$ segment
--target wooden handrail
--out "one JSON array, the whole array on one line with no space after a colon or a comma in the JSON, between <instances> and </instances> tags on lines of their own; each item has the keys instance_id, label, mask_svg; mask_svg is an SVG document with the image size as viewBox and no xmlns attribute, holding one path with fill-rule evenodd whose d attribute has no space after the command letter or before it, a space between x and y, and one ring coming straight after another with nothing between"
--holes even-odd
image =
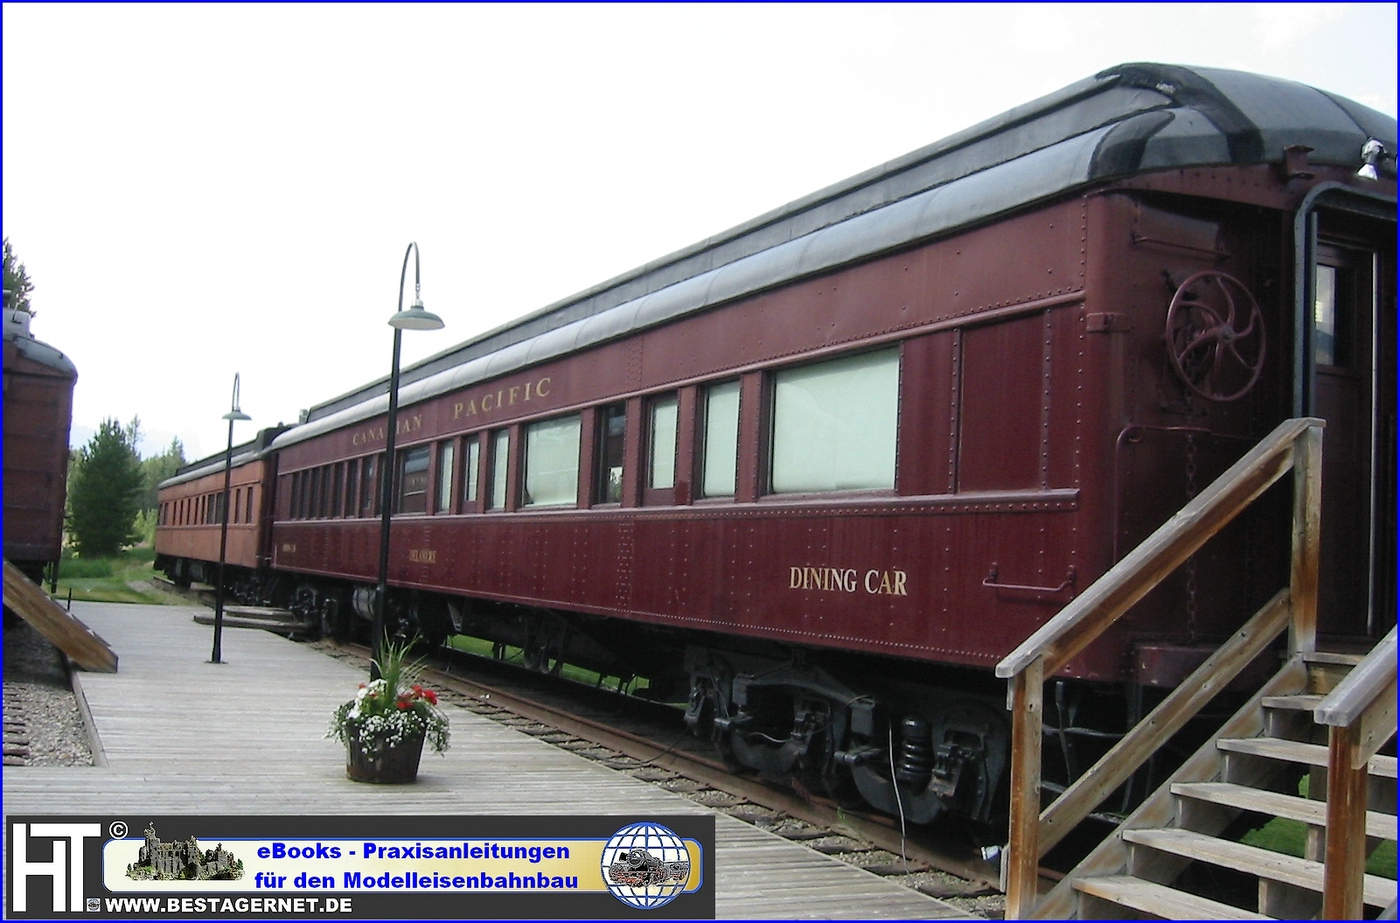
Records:
<instances>
[{"instance_id":1,"label":"wooden handrail","mask_svg":"<svg viewBox=\"0 0 1400 923\"><path fill-rule=\"evenodd\" d=\"M1186 723L1248 661L1244 655L1261 650L1288 625L1291 630L1291 650L1312 650L1315 644L1319 540L1322 419L1300 418L1284 421L1188 504L999 663L996 676L1009 680L1008 707L1012 713L1011 793L1009 839L1003 868L1007 919L1029 917L1036 906L1039 861L1054 844L1147 759L1166 734ZM1198 670L1044 812L1040 811L1043 684L1275 483L1291 471L1295 477L1290 583ZM1198 690L1209 679L1210 695Z\"/></svg>"},{"instance_id":2,"label":"wooden handrail","mask_svg":"<svg viewBox=\"0 0 1400 923\"><path fill-rule=\"evenodd\" d=\"M1314 428L1320 430L1324 422L1310 417L1286 420L1174 516L1002 660L996 668L996 676L1007 680L1024 670L1033 659L1045 658L1045 675L1052 675L1179 566L1254 500L1294 467L1294 448L1300 437Z\"/></svg>"},{"instance_id":3,"label":"wooden handrail","mask_svg":"<svg viewBox=\"0 0 1400 923\"><path fill-rule=\"evenodd\" d=\"M1385 696L1387 687L1394 687L1397 675L1397 629L1393 627L1360 664L1355 667L1314 709L1314 719L1316 723L1328 726L1351 726L1362 718L1364 712L1379 699L1387 698L1392 705L1395 700L1395 695Z\"/></svg>"},{"instance_id":4,"label":"wooden handrail","mask_svg":"<svg viewBox=\"0 0 1400 923\"><path fill-rule=\"evenodd\" d=\"M1090 814L1094 808L1131 776L1146 759L1163 745L1274 641L1286 629L1291 611L1286 587L1263 607L1216 652L1180 683L1144 719L1131 729L1090 768L1071 784L1041 815L1038 834L1039 850L1043 856Z\"/></svg>"},{"instance_id":5,"label":"wooden handrail","mask_svg":"<svg viewBox=\"0 0 1400 923\"><path fill-rule=\"evenodd\" d=\"M1385 638L1313 709L1314 721L1329 728L1326 831L1322 919L1360 919L1363 908L1362 882L1366 857L1367 762L1396 733L1397 651L1396 628L1392 628Z\"/></svg>"}]
</instances>

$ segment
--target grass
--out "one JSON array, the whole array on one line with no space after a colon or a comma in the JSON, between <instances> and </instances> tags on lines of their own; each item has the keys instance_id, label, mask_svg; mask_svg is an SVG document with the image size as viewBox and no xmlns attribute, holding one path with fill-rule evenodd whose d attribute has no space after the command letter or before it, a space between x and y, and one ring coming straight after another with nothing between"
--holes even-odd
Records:
<instances>
[{"instance_id":1,"label":"grass","mask_svg":"<svg viewBox=\"0 0 1400 923\"><path fill-rule=\"evenodd\" d=\"M453 635L446 642L447 646L457 650L494 660L494 643L488 640L462 635ZM567 679L590 686L602 685L608 688L616 688L618 677L601 677L598 673L566 663L561 667L559 675ZM523 661L523 649L507 645L502 659L506 662L520 665ZM646 686L646 681L638 676L628 686L626 690L635 694L638 686Z\"/></svg>"},{"instance_id":2,"label":"grass","mask_svg":"<svg viewBox=\"0 0 1400 923\"><path fill-rule=\"evenodd\" d=\"M1301 822L1278 818L1249 833L1242 841L1246 844L1298 857L1304 857L1307 838L1307 826ZM1376 849L1367 859L1366 873L1394 880L1397 876L1397 847L1394 841L1382 841ZM1299 785L1299 795L1307 798L1309 779L1305 775Z\"/></svg>"},{"instance_id":3,"label":"grass","mask_svg":"<svg viewBox=\"0 0 1400 923\"><path fill-rule=\"evenodd\" d=\"M66 550L59 566L59 577L53 597L62 602L70 598L77 601L133 603L142 604L177 604L185 601L152 585L154 549L148 546L127 549L115 558L78 558Z\"/></svg>"}]
</instances>

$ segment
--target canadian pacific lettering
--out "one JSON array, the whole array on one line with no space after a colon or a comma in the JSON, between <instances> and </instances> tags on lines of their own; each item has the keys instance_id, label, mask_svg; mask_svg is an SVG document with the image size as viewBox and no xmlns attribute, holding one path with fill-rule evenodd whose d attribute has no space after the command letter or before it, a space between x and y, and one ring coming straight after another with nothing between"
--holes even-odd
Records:
<instances>
[{"instance_id":1,"label":"canadian pacific lettering","mask_svg":"<svg viewBox=\"0 0 1400 923\"><path fill-rule=\"evenodd\" d=\"M385 441L387 427L383 424L375 426L368 426L352 434L352 445L357 446L368 445L372 443ZM414 432L421 430L423 425L423 418L421 414L413 414L397 421L396 426L396 436Z\"/></svg>"},{"instance_id":2,"label":"canadian pacific lettering","mask_svg":"<svg viewBox=\"0 0 1400 923\"><path fill-rule=\"evenodd\" d=\"M546 376L534 381L529 381L521 385L507 386L483 392L478 392L454 403L452 416L454 420L473 417L479 414L486 414L541 398L549 397L552 392L552 377Z\"/></svg>"}]
</instances>

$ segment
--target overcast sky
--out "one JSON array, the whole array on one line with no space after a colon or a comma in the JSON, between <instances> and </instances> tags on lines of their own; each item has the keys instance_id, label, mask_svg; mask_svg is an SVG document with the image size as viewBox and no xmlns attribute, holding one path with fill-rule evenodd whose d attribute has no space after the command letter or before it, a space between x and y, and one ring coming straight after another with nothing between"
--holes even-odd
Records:
<instances>
[{"instance_id":1,"label":"overcast sky","mask_svg":"<svg viewBox=\"0 0 1400 923\"><path fill-rule=\"evenodd\" d=\"M68 354L78 367L73 440L81 444L103 418L141 419L150 455L178 435L191 459L223 450L233 375L241 372L242 406L254 422L237 424L235 441L388 373L400 272L409 240L421 247L423 299L448 325L443 331L404 333L404 363L418 359L1114 64L1143 60L1242 69L1298 80L1396 115L1396 4L848 5L150 5L3 3L3 230L33 281L34 335Z\"/></svg>"}]
</instances>

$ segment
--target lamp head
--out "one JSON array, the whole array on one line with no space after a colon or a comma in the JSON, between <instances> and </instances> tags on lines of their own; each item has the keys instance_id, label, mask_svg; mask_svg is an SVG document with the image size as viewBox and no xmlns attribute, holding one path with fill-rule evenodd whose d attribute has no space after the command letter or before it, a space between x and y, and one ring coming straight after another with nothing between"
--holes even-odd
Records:
<instances>
[{"instance_id":1,"label":"lamp head","mask_svg":"<svg viewBox=\"0 0 1400 923\"><path fill-rule=\"evenodd\" d=\"M399 311L389 319L389 325L399 330L433 330L442 329L445 325L440 317L426 310L420 297L416 298L409 309Z\"/></svg>"},{"instance_id":2,"label":"lamp head","mask_svg":"<svg viewBox=\"0 0 1400 923\"><path fill-rule=\"evenodd\" d=\"M1386 150L1383 144L1376 139L1370 138L1363 147L1361 153L1364 163L1362 167L1357 171L1356 176L1366 179L1373 180L1378 180L1377 164L1386 155Z\"/></svg>"},{"instance_id":3,"label":"lamp head","mask_svg":"<svg viewBox=\"0 0 1400 923\"><path fill-rule=\"evenodd\" d=\"M222 419L232 422L237 421L250 421L252 418L239 410L235 409L223 415Z\"/></svg>"}]
</instances>

